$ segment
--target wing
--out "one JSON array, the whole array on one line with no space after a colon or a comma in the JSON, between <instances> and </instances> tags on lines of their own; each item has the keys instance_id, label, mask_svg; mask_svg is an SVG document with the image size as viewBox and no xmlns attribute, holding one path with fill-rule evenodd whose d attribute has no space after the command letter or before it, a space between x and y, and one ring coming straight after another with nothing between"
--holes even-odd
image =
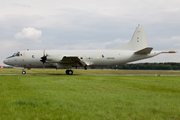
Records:
<instances>
[{"instance_id":1,"label":"wing","mask_svg":"<svg viewBox=\"0 0 180 120\"><path fill-rule=\"evenodd\" d=\"M81 60L76 56L64 56L61 61L62 63L71 64L74 66L87 66L87 64Z\"/></svg>"},{"instance_id":2,"label":"wing","mask_svg":"<svg viewBox=\"0 0 180 120\"><path fill-rule=\"evenodd\" d=\"M47 52L46 57L46 63L52 64L55 65L60 64L58 65L66 66L81 67L87 66L87 64L80 59L79 60L78 56L72 55L65 55L61 56L60 54L48 54Z\"/></svg>"}]
</instances>

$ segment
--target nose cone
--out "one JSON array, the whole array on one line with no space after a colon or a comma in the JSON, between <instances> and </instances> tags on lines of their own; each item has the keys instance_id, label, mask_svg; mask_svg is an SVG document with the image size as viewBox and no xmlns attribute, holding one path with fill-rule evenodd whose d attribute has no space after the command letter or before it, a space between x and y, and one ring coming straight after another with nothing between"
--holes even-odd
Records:
<instances>
[{"instance_id":1,"label":"nose cone","mask_svg":"<svg viewBox=\"0 0 180 120\"><path fill-rule=\"evenodd\" d=\"M8 64L8 60L6 58L3 62L4 64Z\"/></svg>"}]
</instances>

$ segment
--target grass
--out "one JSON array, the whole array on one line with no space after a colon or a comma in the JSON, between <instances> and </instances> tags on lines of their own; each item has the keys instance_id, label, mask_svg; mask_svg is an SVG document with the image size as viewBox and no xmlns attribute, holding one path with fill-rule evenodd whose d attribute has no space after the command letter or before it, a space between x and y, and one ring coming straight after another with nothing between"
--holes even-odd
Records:
<instances>
[{"instance_id":1,"label":"grass","mask_svg":"<svg viewBox=\"0 0 180 120\"><path fill-rule=\"evenodd\" d=\"M82 69L73 69L74 73L74 74L78 75L76 74L142 74L161 75L165 74L166 75L180 75L180 71L174 70L110 70L104 69L106 70L96 69L90 69L86 70ZM60 75L65 74L65 69L57 69L59 70L53 69L44 69L46 70L40 69L32 69L30 70L26 70L27 74L62 74ZM22 70L20 69L0 69L0 74L21 74L22 72Z\"/></svg>"},{"instance_id":2,"label":"grass","mask_svg":"<svg viewBox=\"0 0 180 120\"><path fill-rule=\"evenodd\" d=\"M29 119L45 120L64 119L66 120L71 119L77 120L78 119L82 120L87 119L91 120L93 119L97 120L118 119L116 120L123 119L144 119L169 119L176 120L180 119L180 77L178 76L108 76L101 75L97 76L86 76L76 75L72 76L62 75L53 75L49 76L39 75L30 75L32 76L24 75L17 76L12 75L8 76L4 75L0 75L0 119L16 119L20 120Z\"/></svg>"}]
</instances>

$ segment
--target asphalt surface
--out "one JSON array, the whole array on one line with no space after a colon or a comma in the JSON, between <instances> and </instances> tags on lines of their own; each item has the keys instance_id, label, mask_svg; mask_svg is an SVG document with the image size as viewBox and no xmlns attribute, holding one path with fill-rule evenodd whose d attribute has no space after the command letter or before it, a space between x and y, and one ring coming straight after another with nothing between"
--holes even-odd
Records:
<instances>
[{"instance_id":1,"label":"asphalt surface","mask_svg":"<svg viewBox=\"0 0 180 120\"><path fill-rule=\"evenodd\" d=\"M173 74L159 74L161 75L155 74L72 74L74 75L78 76L76 75L87 76L180 76L178 73L177 75L175 74L171 75ZM24 74L29 76L30 75L67 75L65 74ZM22 74L0 74L1 75L24 75Z\"/></svg>"}]
</instances>

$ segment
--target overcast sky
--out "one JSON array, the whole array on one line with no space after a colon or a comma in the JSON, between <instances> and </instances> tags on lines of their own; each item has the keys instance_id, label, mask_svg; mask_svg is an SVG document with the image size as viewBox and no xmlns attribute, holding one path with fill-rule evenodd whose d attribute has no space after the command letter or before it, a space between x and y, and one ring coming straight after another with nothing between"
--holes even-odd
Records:
<instances>
[{"instance_id":1,"label":"overcast sky","mask_svg":"<svg viewBox=\"0 0 180 120\"><path fill-rule=\"evenodd\" d=\"M163 54L146 60L138 61L141 62L180 62L180 0L50 0L28 0L1 0L0 9L0 58L5 58L20 50L30 49L33 50L53 49L62 50L77 50L75 49L88 50L105 49L125 44L131 39L137 25L140 24L145 28L149 45L155 49L152 50L161 51L177 50L178 54Z\"/></svg>"}]
</instances>

